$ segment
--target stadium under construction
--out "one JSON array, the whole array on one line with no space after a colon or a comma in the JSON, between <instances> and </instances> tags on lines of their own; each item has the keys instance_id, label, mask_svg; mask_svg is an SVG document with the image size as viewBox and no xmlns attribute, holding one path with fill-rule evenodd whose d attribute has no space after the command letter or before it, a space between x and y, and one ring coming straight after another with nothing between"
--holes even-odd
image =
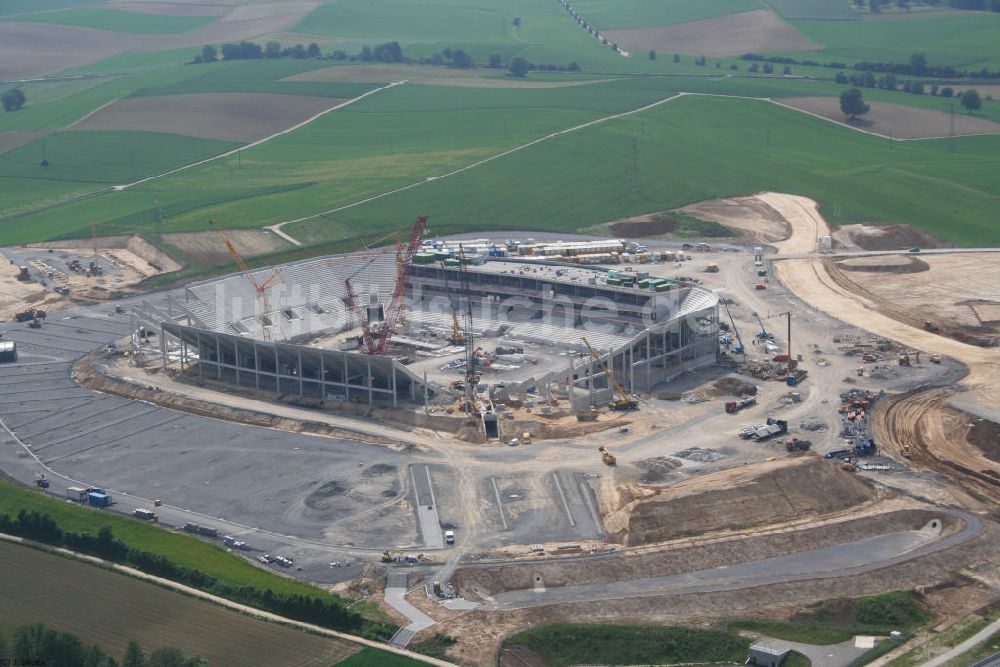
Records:
<instances>
[{"instance_id":1,"label":"stadium under construction","mask_svg":"<svg viewBox=\"0 0 1000 667\"><path fill-rule=\"evenodd\" d=\"M165 310L148 304L133 310L132 354L142 365L161 364L204 382L220 383L274 397L303 397L335 410L339 402L415 408L453 403L457 398L560 397L578 410L616 400L616 393L651 390L685 372L717 363L719 297L693 283L650 278L643 263L667 258L641 256L633 244L618 240L561 244L421 242L416 232L409 246L383 252L322 257L191 284ZM596 254L601 264L626 263L620 271L589 264Z\"/></svg>"}]
</instances>

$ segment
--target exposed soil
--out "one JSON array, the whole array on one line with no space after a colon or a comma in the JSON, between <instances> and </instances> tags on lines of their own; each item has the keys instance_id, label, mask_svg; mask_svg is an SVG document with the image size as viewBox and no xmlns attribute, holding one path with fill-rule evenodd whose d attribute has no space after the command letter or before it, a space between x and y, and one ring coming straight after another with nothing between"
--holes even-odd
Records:
<instances>
[{"instance_id":1,"label":"exposed soil","mask_svg":"<svg viewBox=\"0 0 1000 667\"><path fill-rule=\"evenodd\" d=\"M762 242L769 243L784 239L789 236L789 228L783 217L769 205L756 196L747 196L724 199L709 200L689 205L678 210L699 218L716 222L741 233L744 237Z\"/></svg>"},{"instance_id":2,"label":"exposed soil","mask_svg":"<svg viewBox=\"0 0 1000 667\"><path fill-rule=\"evenodd\" d=\"M14 132L0 132L0 155L15 149L37 138L45 135L47 131L16 131Z\"/></svg>"},{"instance_id":3,"label":"exposed soil","mask_svg":"<svg viewBox=\"0 0 1000 667\"><path fill-rule=\"evenodd\" d=\"M160 132L211 139L242 142L259 139L296 124L345 100L331 98L250 93L206 93L121 99L99 110L73 126L73 130L126 130Z\"/></svg>"},{"instance_id":4,"label":"exposed soil","mask_svg":"<svg viewBox=\"0 0 1000 667\"><path fill-rule=\"evenodd\" d=\"M980 420L971 427L966 437L969 442L979 448L984 454L988 458L994 461L1000 462L1000 424L987 420Z\"/></svg>"},{"instance_id":5,"label":"exposed soil","mask_svg":"<svg viewBox=\"0 0 1000 667\"><path fill-rule=\"evenodd\" d=\"M964 253L949 255L925 255L921 257L868 257L828 263L830 275L853 291L877 301L882 311L921 329L930 320L942 333L958 340L976 345L989 346L996 343L1000 329L991 319L996 304L1000 303L1000 257L991 253L975 254Z\"/></svg>"},{"instance_id":6,"label":"exposed soil","mask_svg":"<svg viewBox=\"0 0 1000 667\"><path fill-rule=\"evenodd\" d=\"M838 235L844 235L853 244L865 250L893 250L908 249L912 247L929 248L946 248L954 246L937 238L924 230L903 224L858 224L854 225L843 225L838 228Z\"/></svg>"},{"instance_id":7,"label":"exposed soil","mask_svg":"<svg viewBox=\"0 0 1000 667\"><path fill-rule=\"evenodd\" d=\"M731 56L751 52L786 51L803 51L821 48L784 23L772 10L761 9L709 19L688 22L670 26L614 30L602 32L604 36L632 51L655 50L671 53L675 52L711 56Z\"/></svg>"},{"instance_id":8,"label":"exposed soil","mask_svg":"<svg viewBox=\"0 0 1000 667\"><path fill-rule=\"evenodd\" d=\"M647 238L673 232L677 228L678 222L672 218L658 216L654 218L649 215L639 218L617 221L610 224L610 230L614 235L625 238Z\"/></svg>"},{"instance_id":9,"label":"exposed soil","mask_svg":"<svg viewBox=\"0 0 1000 667\"><path fill-rule=\"evenodd\" d=\"M639 490L639 499L628 502L618 511L629 513L626 533L615 535L631 547L720 530L742 529L750 526L778 523L811 515L819 515L845 509L875 498L874 490L858 478L815 456L805 456L793 461L771 462L706 475L680 482L648 495L648 490ZM815 489L824 489L822 494L815 493Z\"/></svg>"},{"instance_id":10,"label":"exposed soil","mask_svg":"<svg viewBox=\"0 0 1000 667\"><path fill-rule=\"evenodd\" d=\"M930 270L930 266L925 262L915 257L902 255L890 255L888 256L862 257L844 260L837 263L838 268L846 271L872 273L884 273L905 274L918 273Z\"/></svg>"},{"instance_id":11,"label":"exposed soil","mask_svg":"<svg viewBox=\"0 0 1000 667\"><path fill-rule=\"evenodd\" d=\"M2 22L0 26L0 80L14 80L38 77L48 73L91 63L121 52L140 47L148 36L118 33L87 28L28 22Z\"/></svg>"},{"instance_id":12,"label":"exposed soil","mask_svg":"<svg viewBox=\"0 0 1000 667\"><path fill-rule=\"evenodd\" d=\"M954 135L1000 134L1000 124L982 117L959 113L951 114L944 111L878 102L869 102L870 112L849 121L840 109L839 97L795 97L781 99L780 103L802 111L808 112L851 127L897 139L914 139L950 136L954 120Z\"/></svg>"},{"instance_id":13,"label":"exposed soil","mask_svg":"<svg viewBox=\"0 0 1000 667\"><path fill-rule=\"evenodd\" d=\"M63 302L62 298L46 290L36 283L32 282L20 282L16 278L19 272L17 266L12 265L0 256L0 322L12 319L15 313L22 311L29 307L35 307L49 310L53 305Z\"/></svg>"}]
</instances>

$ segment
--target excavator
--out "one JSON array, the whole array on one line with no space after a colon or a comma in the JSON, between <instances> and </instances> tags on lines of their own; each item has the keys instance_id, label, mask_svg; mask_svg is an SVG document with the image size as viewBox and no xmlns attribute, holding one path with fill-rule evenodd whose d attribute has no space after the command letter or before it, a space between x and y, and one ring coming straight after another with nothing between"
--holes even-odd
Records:
<instances>
[{"instance_id":1,"label":"excavator","mask_svg":"<svg viewBox=\"0 0 1000 667\"><path fill-rule=\"evenodd\" d=\"M609 381L614 387L618 397L612 400L609 404L612 409L622 411L638 409L639 405L638 400L628 395L603 360L598 356L589 343L586 338L582 338L591 356L602 368Z\"/></svg>"}]
</instances>

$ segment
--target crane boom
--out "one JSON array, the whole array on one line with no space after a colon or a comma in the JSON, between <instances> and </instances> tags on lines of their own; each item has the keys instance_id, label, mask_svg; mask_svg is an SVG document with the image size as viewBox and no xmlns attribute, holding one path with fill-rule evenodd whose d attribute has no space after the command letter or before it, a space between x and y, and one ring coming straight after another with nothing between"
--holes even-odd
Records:
<instances>
[{"instance_id":1,"label":"crane boom","mask_svg":"<svg viewBox=\"0 0 1000 667\"><path fill-rule=\"evenodd\" d=\"M371 354L374 347L373 336L371 331L366 308L360 304L352 283L350 278L346 278L345 282L346 304L349 311L362 327L364 347L365 352Z\"/></svg>"},{"instance_id":2,"label":"crane boom","mask_svg":"<svg viewBox=\"0 0 1000 667\"><path fill-rule=\"evenodd\" d=\"M746 355L746 349L739 332L738 328L725 300L720 299L730 320L733 331L739 344L738 351L733 351L736 353Z\"/></svg>"},{"instance_id":3,"label":"crane boom","mask_svg":"<svg viewBox=\"0 0 1000 667\"><path fill-rule=\"evenodd\" d=\"M270 306L267 291L271 284L279 274L276 269L272 269L272 275L262 282L257 280L243 258L218 221L213 219L208 222L219 234L242 275L254 289L257 298L259 310L259 322L264 340L271 341L270 323L267 316L270 311Z\"/></svg>"},{"instance_id":4,"label":"crane boom","mask_svg":"<svg viewBox=\"0 0 1000 667\"><path fill-rule=\"evenodd\" d=\"M619 396L618 400L612 401L612 407L621 410L629 410L638 408L638 401L628 395L622 386L617 380L608 366L599 355L595 352L586 338L582 338L592 358L600 364L606 376L615 389Z\"/></svg>"},{"instance_id":5,"label":"crane boom","mask_svg":"<svg viewBox=\"0 0 1000 667\"><path fill-rule=\"evenodd\" d=\"M396 261L396 278L393 292L389 305L385 312L383 323L371 354L384 354L389 339L402 315L406 290L406 283L414 255L419 248L427 220L427 216L418 216L412 228L409 241L397 254Z\"/></svg>"}]
</instances>

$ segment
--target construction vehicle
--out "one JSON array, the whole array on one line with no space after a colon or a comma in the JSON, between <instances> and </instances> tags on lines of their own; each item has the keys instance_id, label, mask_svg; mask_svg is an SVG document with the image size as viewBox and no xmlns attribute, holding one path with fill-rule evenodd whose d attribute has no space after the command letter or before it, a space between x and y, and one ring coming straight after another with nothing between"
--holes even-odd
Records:
<instances>
[{"instance_id":1,"label":"construction vehicle","mask_svg":"<svg viewBox=\"0 0 1000 667\"><path fill-rule=\"evenodd\" d=\"M912 451L910 445L902 445L901 455L907 458L912 458Z\"/></svg>"},{"instance_id":2,"label":"construction vehicle","mask_svg":"<svg viewBox=\"0 0 1000 667\"><path fill-rule=\"evenodd\" d=\"M719 265L715 263L709 263L706 268L705 271L709 273L718 273L719 271Z\"/></svg>"},{"instance_id":3,"label":"construction vehicle","mask_svg":"<svg viewBox=\"0 0 1000 667\"><path fill-rule=\"evenodd\" d=\"M591 406L588 410L576 412L576 417L578 421L597 421L599 413L597 406Z\"/></svg>"},{"instance_id":4,"label":"construction vehicle","mask_svg":"<svg viewBox=\"0 0 1000 667\"><path fill-rule=\"evenodd\" d=\"M942 363L942 358L940 354L936 353L930 353L929 359L931 363L938 364Z\"/></svg>"},{"instance_id":5,"label":"construction vehicle","mask_svg":"<svg viewBox=\"0 0 1000 667\"><path fill-rule=\"evenodd\" d=\"M745 347L735 322L728 307L728 300L720 300L722 303L730 320L732 330L739 345L730 351L734 354L745 355Z\"/></svg>"},{"instance_id":6,"label":"construction vehicle","mask_svg":"<svg viewBox=\"0 0 1000 667\"><path fill-rule=\"evenodd\" d=\"M618 396L618 398L612 400L609 404L613 410L617 410L621 411L638 409L639 404L637 399L628 395L623 388L602 358L598 356L589 343L586 338L582 338L593 360L601 365L608 380L613 386Z\"/></svg>"},{"instance_id":7,"label":"construction vehicle","mask_svg":"<svg viewBox=\"0 0 1000 667\"><path fill-rule=\"evenodd\" d=\"M753 286L755 290L765 290L767 289L765 284L761 283L757 283Z\"/></svg>"},{"instance_id":8,"label":"construction vehicle","mask_svg":"<svg viewBox=\"0 0 1000 667\"><path fill-rule=\"evenodd\" d=\"M50 484L49 480L45 476L45 475L40 473L37 476L35 483L36 486L43 489L45 488L49 488Z\"/></svg>"},{"instance_id":9,"label":"construction vehicle","mask_svg":"<svg viewBox=\"0 0 1000 667\"><path fill-rule=\"evenodd\" d=\"M786 450L790 452L799 451L809 451L811 447L811 441L807 440L802 440L795 438L786 441Z\"/></svg>"},{"instance_id":10,"label":"construction vehicle","mask_svg":"<svg viewBox=\"0 0 1000 667\"><path fill-rule=\"evenodd\" d=\"M393 563L397 562L401 559L403 555L401 551L393 550L386 550L382 552L381 561L383 563Z\"/></svg>"},{"instance_id":11,"label":"construction vehicle","mask_svg":"<svg viewBox=\"0 0 1000 667\"><path fill-rule=\"evenodd\" d=\"M787 386L793 387L799 384L807 377L808 373L805 369L797 369L793 371L790 371L786 378L786 382Z\"/></svg>"},{"instance_id":12,"label":"construction vehicle","mask_svg":"<svg viewBox=\"0 0 1000 667\"><path fill-rule=\"evenodd\" d=\"M929 332L936 333L940 331L940 328L936 324L929 320L924 321L924 329Z\"/></svg>"},{"instance_id":13,"label":"construction vehicle","mask_svg":"<svg viewBox=\"0 0 1000 667\"><path fill-rule=\"evenodd\" d=\"M41 328L41 324L40 320L36 318L37 319L32 319L28 324L29 328L36 329L37 329Z\"/></svg>"},{"instance_id":14,"label":"construction vehicle","mask_svg":"<svg viewBox=\"0 0 1000 667\"><path fill-rule=\"evenodd\" d=\"M601 453L602 461L603 463L609 466L615 466L617 461L616 457L613 455L607 447L602 445L597 449Z\"/></svg>"},{"instance_id":15,"label":"construction vehicle","mask_svg":"<svg viewBox=\"0 0 1000 667\"><path fill-rule=\"evenodd\" d=\"M756 397L749 397L734 401L729 401L725 403L725 411L729 414L734 414L747 407L756 405Z\"/></svg>"},{"instance_id":16,"label":"construction vehicle","mask_svg":"<svg viewBox=\"0 0 1000 667\"><path fill-rule=\"evenodd\" d=\"M774 340L774 336L773 333L767 331L765 326L763 322L758 313L754 312L753 315L757 320L760 325L761 329L760 333L756 334L756 338L759 340Z\"/></svg>"}]
</instances>

